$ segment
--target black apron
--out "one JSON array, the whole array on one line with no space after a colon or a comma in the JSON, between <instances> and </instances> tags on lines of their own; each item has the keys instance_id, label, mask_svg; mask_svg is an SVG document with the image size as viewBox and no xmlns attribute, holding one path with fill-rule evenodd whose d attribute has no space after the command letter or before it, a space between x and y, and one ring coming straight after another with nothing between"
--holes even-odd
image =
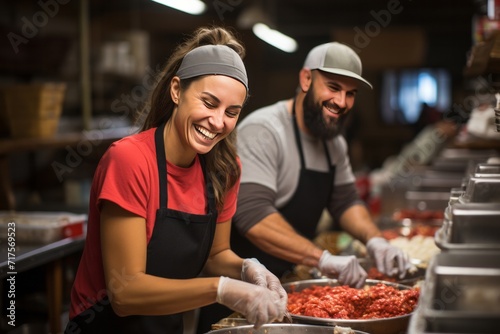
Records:
<instances>
[{"instance_id":1,"label":"black apron","mask_svg":"<svg viewBox=\"0 0 500 334\"><path fill-rule=\"evenodd\" d=\"M204 173L207 193L208 214L200 215L177 211L167 208L168 201L167 184L167 168L163 136L163 131L165 123L155 131L155 141L160 187L160 207L157 211L153 232L147 248L147 256L146 273L152 275L166 278L179 279L195 278L199 275L208 258L214 237L217 215L214 193L212 184L206 173L204 157L200 155L200 162ZM183 334L183 324L182 313L163 316L135 316L119 317L113 311L107 296L92 307L70 321L64 333L131 333L148 333Z\"/></svg>"},{"instance_id":2,"label":"black apron","mask_svg":"<svg viewBox=\"0 0 500 334\"><path fill-rule=\"evenodd\" d=\"M294 131L297 148L299 152L301 166L298 186L294 194L288 203L283 207L279 209L280 214L290 223L299 234L311 240L315 237L317 225L325 207L327 206L332 192L336 166L332 165L329 153L325 141L323 144L329 168L328 172L315 171L306 169L300 135L295 115L295 101L294 99L292 112ZM273 273L280 278L289 273L293 270L294 264L284 260L279 259L261 250L233 229L231 238L231 245L236 254L242 257L255 257L262 263Z\"/></svg>"}]
</instances>

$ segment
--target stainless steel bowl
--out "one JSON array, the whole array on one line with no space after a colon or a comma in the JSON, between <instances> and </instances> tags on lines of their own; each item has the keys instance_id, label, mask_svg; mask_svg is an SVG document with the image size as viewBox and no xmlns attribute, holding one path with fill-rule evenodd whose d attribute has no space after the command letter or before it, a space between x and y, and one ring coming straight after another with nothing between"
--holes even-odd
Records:
<instances>
[{"instance_id":1,"label":"stainless steel bowl","mask_svg":"<svg viewBox=\"0 0 500 334\"><path fill-rule=\"evenodd\" d=\"M304 324L268 324L263 326L257 330L253 328L253 325L249 325L215 330L209 332L206 334L300 334L304 333L313 334L334 334L335 327L329 326L308 325ZM355 334L374 334L357 330L353 330Z\"/></svg>"},{"instance_id":2,"label":"stainless steel bowl","mask_svg":"<svg viewBox=\"0 0 500 334\"><path fill-rule=\"evenodd\" d=\"M368 319L333 319L296 315L291 315L294 322L304 324L311 324L327 326L336 326L349 327L356 330L363 331L373 334L397 334L406 332L410 318L413 312L406 315L388 318ZM339 286L338 280L333 279L316 279L312 280L299 281L283 284L284 289L288 292L297 291L301 291L306 288L314 286ZM412 287L400 284L377 280L366 279L366 285L373 286L382 283L394 287L400 290L411 289Z\"/></svg>"}]
</instances>

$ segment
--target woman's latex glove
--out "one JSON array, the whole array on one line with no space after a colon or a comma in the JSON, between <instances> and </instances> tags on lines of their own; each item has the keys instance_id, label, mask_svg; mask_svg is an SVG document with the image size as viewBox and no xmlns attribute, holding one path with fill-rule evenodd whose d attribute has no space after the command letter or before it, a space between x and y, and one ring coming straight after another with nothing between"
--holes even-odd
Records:
<instances>
[{"instance_id":1,"label":"woman's latex glove","mask_svg":"<svg viewBox=\"0 0 500 334\"><path fill-rule=\"evenodd\" d=\"M373 237L367 242L366 246L368 253L375 261L378 271L389 276L399 275L399 278L403 278L412 266L410 262L409 257L403 250L390 244L387 240L381 237Z\"/></svg>"},{"instance_id":2,"label":"woman's latex glove","mask_svg":"<svg viewBox=\"0 0 500 334\"><path fill-rule=\"evenodd\" d=\"M280 300L283 305L282 307L286 310L288 298L287 294L278 278L272 273L262 264L255 258L249 259L244 259L242 267L241 277L243 281L244 281L264 287L276 292L279 296ZM283 319L279 319L280 322Z\"/></svg>"},{"instance_id":3,"label":"woman's latex glove","mask_svg":"<svg viewBox=\"0 0 500 334\"><path fill-rule=\"evenodd\" d=\"M254 324L254 328L258 329L264 324L272 322L276 320L281 321L283 318L286 310L283 306L279 295L274 291L272 291L267 288L246 282L222 276L220 278L217 293L217 302L243 315L249 323Z\"/></svg>"},{"instance_id":4,"label":"woman's latex glove","mask_svg":"<svg viewBox=\"0 0 500 334\"><path fill-rule=\"evenodd\" d=\"M364 285L367 274L365 270L360 266L357 259L354 255L348 256L336 256L325 250L320 258L318 268L322 274L331 277L339 276L337 278L340 284L345 284L356 288L360 288Z\"/></svg>"}]
</instances>

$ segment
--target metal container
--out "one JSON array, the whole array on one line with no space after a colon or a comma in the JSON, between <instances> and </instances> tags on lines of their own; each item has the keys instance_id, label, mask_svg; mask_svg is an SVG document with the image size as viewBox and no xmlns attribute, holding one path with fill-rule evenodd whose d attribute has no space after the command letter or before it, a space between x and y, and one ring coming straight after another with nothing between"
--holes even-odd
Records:
<instances>
[{"instance_id":1,"label":"metal container","mask_svg":"<svg viewBox=\"0 0 500 334\"><path fill-rule=\"evenodd\" d=\"M482 318L477 320L469 317L452 319L445 321L441 321L437 324L424 317L423 312L419 307L413 315L410 321L406 334L483 334L488 334L497 333L500 325L499 319L486 319Z\"/></svg>"},{"instance_id":2,"label":"metal container","mask_svg":"<svg viewBox=\"0 0 500 334\"><path fill-rule=\"evenodd\" d=\"M419 307L415 314L416 319L411 319L417 323L409 328L416 328L423 332L442 333L497 333L500 323L500 257L498 252L454 252L452 253L441 253L432 260L426 275L426 280L419 303Z\"/></svg>"},{"instance_id":3,"label":"metal container","mask_svg":"<svg viewBox=\"0 0 500 334\"><path fill-rule=\"evenodd\" d=\"M487 161L488 158L494 156L498 156L498 152L493 149L487 149L483 150L473 149L451 148L444 148L437 157L433 159L432 164L433 168L439 168L446 171L466 171L471 165L475 166L475 164Z\"/></svg>"},{"instance_id":4,"label":"metal container","mask_svg":"<svg viewBox=\"0 0 500 334\"><path fill-rule=\"evenodd\" d=\"M497 132L500 132L500 112L498 104L498 97L497 99L497 105L495 109L495 120L496 128Z\"/></svg>"},{"instance_id":5,"label":"metal container","mask_svg":"<svg viewBox=\"0 0 500 334\"><path fill-rule=\"evenodd\" d=\"M459 199L460 203L500 203L500 178L480 177L471 177L468 182L466 189L463 195Z\"/></svg>"},{"instance_id":6,"label":"metal container","mask_svg":"<svg viewBox=\"0 0 500 334\"><path fill-rule=\"evenodd\" d=\"M414 208L420 210L444 210L449 202L450 194L449 189L458 185L461 185L459 181L458 184L454 184L450 187L446 187L446 191L416 191L410 190L406 192L405 196L407 203L407 208Z\"/></svg>"},{"instance_id":7,"label":"metal container","mask_svg":"<svg viewBox=\"0 0 500 334\"><path fill-rule=\"evenodd\" d=\"M295 323L329 326L334 326L349 327L356 330L363 331L373 334L398 334L406 331L412 312L406 315L388 318L368 319L331 319L297 315L291 314L292 318ZM339 286L338 280L333 279L316 279L312 280L299 281L283 284L284 289L288 292L296 291L301 291L306 288L314 286ZM372 286L381 283L394 287L401 290L406 289L411 289L412 287L400 284L376 280L366 279L366 286Z\"/></svg>"},{"instance_id":8,"label":"metal container","mask_svg":"<svg viewBox=\"0 0 500 334\"><path fill-rule=\"evenodd\" d=\"M448 205L451 205L458 202L459 198L463 195L465 189L464 189L461 187L453 187L455 188L451 188L450 193L449 202L448 200Z\"/></svg>"},{"instance_id":9,"label":"metal container","mask_svg":"<svg viewBox=\"0 0 500 334\"><path fill-rule=\"evenodd\" d=\"M493 149L479 149L457 148L445 148L440 152L439 157L446 159L450 159L469 160L473 159L476 160L486 160L490 157L494 156L498 156L498 152Z\"/></svg>"},{"instance_id":10,"label":"metal container","mask_svg":"<svg viewBox=\"0 0 500 334\"><path fill-rule=\"evenodd\" d=\"M464 177L462 183L461 187L465 190L469 182L470 178L474 177L479 178L484 178L482 177L491 178L500 178L500 164L494 162L490 162L490 160L499 158L495 156L491 156L488 160L479 162L475 161L470 161Z\"/></svg>"},{"instance_id":11,"label":"metal container","mask_svg":"<svg viewBox=\"0 0 500 334\"><path fill-rule=\"evenodd\" d=\"M482 163L476 164L475 173L477 175L485 176L490 175L500 175L500 164Z\"/></svg>"},{"instance_id":12,"label":"metal container","mask_svg":"<svg viewBox=\"0 0 500 334\"><path fill-rule=\"evenodd\" d=\"M500 250L500 203L456 203L450 207L449 216L444 222L442 227L435 234L435 242L438 247L443 250Z\"/></svg>"},{"instance_id":13,"label":"metal container","mask_svg":"<svg viewBox=\"0 0 500 334\"><path fill-rule=\"evenodd\" d=\"M349 333L346 329L332 326L324 326L300 324L267 324L258 329L254 329L252 325L242 326L213 330L206 334L300 334L304 333L313 334L345 334ZM372 334L357 330L353 330L354 334Z\"/></svg>"}]
</instances>

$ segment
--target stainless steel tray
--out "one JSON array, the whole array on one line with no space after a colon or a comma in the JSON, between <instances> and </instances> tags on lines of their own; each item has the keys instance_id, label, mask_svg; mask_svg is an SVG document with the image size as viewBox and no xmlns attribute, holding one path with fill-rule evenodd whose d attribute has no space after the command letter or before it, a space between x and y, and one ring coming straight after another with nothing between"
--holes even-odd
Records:
<instances>
[{"instance_id":1,"label":"stainless steel tray","mask_svg":"<svg viewBox=\"0 0 500 334\"><path fill-rule=\"evenodd\" d=\"M475 172L476 174L485 175L487 174L492 175L490 174L496 175L496 174L500 175L500 164L478 163L475 168Z\"/></svg>"},{"instance_id":2,"label":"stainless steel tray","mask_svg":"<svg viewBox=\"0 0 500 334\"><path fill-rule=\"evenodd\" d=\"M398 334L406 331L412 312L406 315L388 318L370 319L333 319L296 315L291 315L294 322L305 324L313 324L327 326L337 326L348 327L373 334ZM338 280L333 279L313 279L282 284L284 288L287 292L296 291L301 291L306 288L314 286L339 286ZM366 279L366 285L371 286L381 283L391 286L401 290L406 289L411 289L412 287L400 284L376 280Z\"/></svg>"},{"instance_id":3,"label":"stainless steel tray","mask_svg":"<svg viewBox=\"0 0 500 334\"><path fill-rule=\"evenodd\" d=\"M448 204L450 196L449 189L451 188L460 186L460 182L455 182L444 187L445 190L439 191L422 191L408 190L405 194L406 201L407 207L412 208L423 210L444 210Z\"/></svg>"},{"instance_id":4,"label":"stainless steel tray","mask_svg":"<svg viewBox=\"0 0 500 334\"><path fill-rule=\"evenodd\" d=\"M424 317L421 310L417 309L410 320L407 333L405 334L439 334L443 333L470 334L487 334L498 333L499 323L500 319L482 319L476 320L469 317L444 319L437 321Z\"/></svg>"},{"instance_id":5,"label":"stainless steel tray","mask_svg":"<svg viewBox=\"0 0 500 334\"><path fill-rule=\"evenodd\" d=\"M438 254L431 262L426 275L426 279L419 303L419 307L415 315L418 319L420 328L424 327L426 331L432 332L461 333L491 333L498 332L500 321L500 257L498 252L453 252Z\"/></svg>"},{"instance_id":6,"label":"stainless steel tray","mask_svg":"<svg viewBox=\"0 0 500 334\"><path fill-rule=\"evenodd\" d=\"M442 227L435 233L435 241L437 246L443 250L500 250L500 203L455 203L449 209L449 219L445 219Z\"/></svg>"},{"instance_id":7,"label":"stainless steel tray","mask_svg":"<svg viewBox=\"0 0 500 334\"><path fill-rule=\"evenodd\" d=\"M468 181L465 192L459 199L459 203L500 203L500 178L493 178L475 177L471 177Z\"/></svg>"}]
</instances>

